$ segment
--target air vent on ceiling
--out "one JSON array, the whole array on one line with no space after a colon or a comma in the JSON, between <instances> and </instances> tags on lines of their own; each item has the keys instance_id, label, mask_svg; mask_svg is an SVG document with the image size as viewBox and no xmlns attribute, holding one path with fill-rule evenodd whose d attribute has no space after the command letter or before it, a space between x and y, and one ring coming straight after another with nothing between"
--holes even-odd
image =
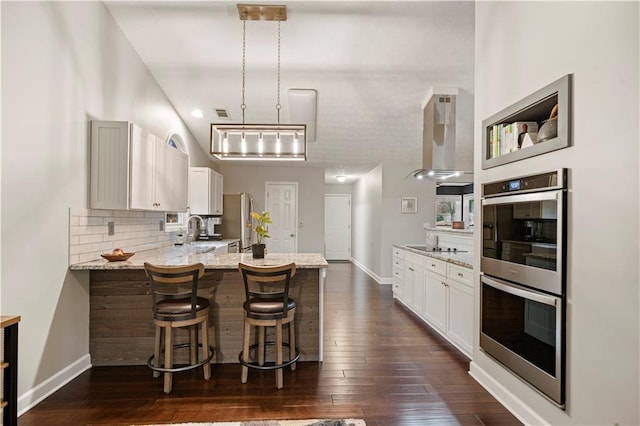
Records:
<instances>
[{"instance_id":1,"label":"air vent on ceiling","mask_svg":"<svg viewBox=\"0 0 640 426\"><path fill-rule=\"evenodd\" d=\"M216 114L219 119L228 120L232 119L231 118L229 112L225 109L215 109Z\"/></svg>"}]
</instances>

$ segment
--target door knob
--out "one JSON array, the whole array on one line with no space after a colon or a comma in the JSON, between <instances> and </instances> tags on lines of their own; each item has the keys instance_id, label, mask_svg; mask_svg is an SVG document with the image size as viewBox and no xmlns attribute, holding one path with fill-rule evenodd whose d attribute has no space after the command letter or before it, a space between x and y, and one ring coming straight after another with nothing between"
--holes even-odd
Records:
<instances>
[{"instance_id":1,"label":"door knob","mask_svg":"<svg viewBox=\"0 0 640 426\"><path fill-rule=\"evenodd\" d=\"M290 237L295 237L295 234L290 234Z\"/></svg>"}]
</instances>

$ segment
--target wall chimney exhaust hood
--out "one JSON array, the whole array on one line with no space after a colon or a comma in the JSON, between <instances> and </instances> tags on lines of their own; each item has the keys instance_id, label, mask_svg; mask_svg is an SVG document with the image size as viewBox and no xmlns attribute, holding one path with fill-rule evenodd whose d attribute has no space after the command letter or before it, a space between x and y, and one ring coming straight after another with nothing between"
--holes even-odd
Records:
<instances>
[{"instance_id":1,"label":"wall chimney exhaust hood","mask_svg":"<svg viewBox=\"0 0 640 426\"><path fill-rule=\"evenodd\" d=\"M473 176L472 172L461 166L460 161L456 161L458 156L456 152L456 130L457 124L456 111L458 88L441 87L433 89L428 93L426 102L423 106L423 168L412 171L409 175L414 178L442 182L472 182Z\"/></svg>"}]
</instances>

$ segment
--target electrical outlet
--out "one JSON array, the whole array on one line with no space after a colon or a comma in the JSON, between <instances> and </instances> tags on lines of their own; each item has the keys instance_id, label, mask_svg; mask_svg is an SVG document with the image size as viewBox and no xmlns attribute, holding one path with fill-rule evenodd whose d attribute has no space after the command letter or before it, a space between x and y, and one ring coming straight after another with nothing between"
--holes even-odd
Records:
<instances>
[{"instance_id":1,"label":"electrical outlet","mask_svg":"<svg viewBox=\"0 0 640 426\"><path fill-rule=\"evenodd\" d=\"M115 224L112 220L111 222L108 222L108 235L111 236L115 235Z\"/></svg>"},{"instance_id":2,"label":"electrical outlet","mask_svg":"<svg viewBox=\"0 0 640 426\"><path fill-rule=\"evenodd\" d=\"M159 231L164 231L165 229L165 224L163 220L160 220L159 223Z\"/></svg>"}]
</instances>

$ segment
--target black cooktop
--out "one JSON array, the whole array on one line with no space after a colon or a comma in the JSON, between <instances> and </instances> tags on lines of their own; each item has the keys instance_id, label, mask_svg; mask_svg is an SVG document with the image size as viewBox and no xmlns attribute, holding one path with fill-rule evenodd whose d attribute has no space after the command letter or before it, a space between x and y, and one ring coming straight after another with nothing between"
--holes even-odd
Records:
<instances>
[{"instance_id":1,"label":"black cooktop","mask_svg":"<svg viewBox=\"0 0 640 426\"><path fill-rule=\"evenodd\" d=\"M408 245L407 247L409 248L426 252L441 253L467 253L468 251L466 250L448 247L428 246L414 246Z\"/></svg>"}]
</instances>

